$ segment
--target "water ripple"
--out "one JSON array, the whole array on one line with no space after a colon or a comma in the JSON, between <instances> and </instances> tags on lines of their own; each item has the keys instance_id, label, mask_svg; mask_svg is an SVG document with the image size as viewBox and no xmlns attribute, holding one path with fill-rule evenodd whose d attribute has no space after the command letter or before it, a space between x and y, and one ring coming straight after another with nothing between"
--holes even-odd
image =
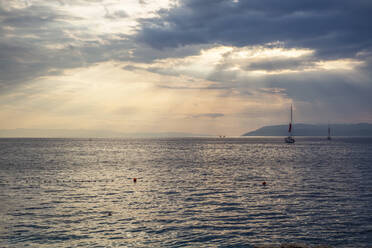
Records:
<instances>
[{"instance_id":1,"label":"water ripple","mask_svg":"<svg viewBox=\"0 0 372 248\"><path fill-rule=\"evenodd\" d=\"M313 138L301 139L293 146L284 145L281 139L238 138L234 139L189 138L176 139L0 139L0 219L0 247L162 247L252 247L259 244L300 243L315 245L325 244L337 247L366 247L372 243L372 139L335 139L330 142Z\"/></svg>"}]
</instances>

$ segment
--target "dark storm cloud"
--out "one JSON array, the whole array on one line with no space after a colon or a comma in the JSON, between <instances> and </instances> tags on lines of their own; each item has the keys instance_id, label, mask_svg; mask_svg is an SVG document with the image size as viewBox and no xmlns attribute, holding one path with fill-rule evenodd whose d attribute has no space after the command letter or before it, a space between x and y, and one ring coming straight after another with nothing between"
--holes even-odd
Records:
<instances>
[{"instance_id":1,"label":"dark storm cloud","mask_svg":"<svg viewBox=\"0 0 372 248\"><path fill-rule=\"evenodd\" d=\"M288 47L305 47L315 49L320 56L351 57L360 51L371 49L372 45L372 18L370 14L372 10L372 2L364 0L351 1L347 0L306 0L302 1L292 0L242 0L236 3L231 0L183 0L177 8L159 11L160 17L142 20L142 27L137 37L138 40L160 49L194 44L215 43L227 45L242 46L268 43L282 40Z\"/></svg>"}]
</instances>

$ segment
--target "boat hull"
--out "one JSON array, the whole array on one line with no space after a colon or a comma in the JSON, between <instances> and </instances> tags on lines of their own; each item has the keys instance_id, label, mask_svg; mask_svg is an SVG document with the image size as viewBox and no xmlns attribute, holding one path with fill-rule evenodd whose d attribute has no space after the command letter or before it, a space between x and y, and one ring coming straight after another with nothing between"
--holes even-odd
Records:
<instances>
[{"instance_id":1,"label":"boat hull","mask_svg":"<svg viewBox=\"0 0 372 248\"><path fill-rule=\"evenodd\" d=\"M290 137L286 137L285 140L286 143L295 143L295 139L294 138L289 136Z\"/></svg>"}]
</instances>

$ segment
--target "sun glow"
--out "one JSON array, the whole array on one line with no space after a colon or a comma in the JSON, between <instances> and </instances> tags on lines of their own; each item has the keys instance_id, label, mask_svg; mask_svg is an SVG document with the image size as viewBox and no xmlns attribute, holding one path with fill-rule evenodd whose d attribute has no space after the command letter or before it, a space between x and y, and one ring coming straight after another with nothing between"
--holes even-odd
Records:
<instances>
[{"instance_id":1,"label":"sun glow","mask_svg":"<svg viewBox=\"0 0 372 248\"><path fill-rule=\"evenodd\" d=\"M365 63L364 62L351 59L341 59L337 60L321 61L320 61L314 64L319 68L325 70L352 70L359 66L363 65Z\"/></svg>"},{"instance_id":2,"label":"sun glow","mask_svg":"<svg viewBox=\"0 0 372 248\"><path fill-rule=\"evenodd\" d=\"M225 91L207 87L215 82L188 76L166 75L147 71L143 69L127 70L124 63L107 62L84 68L65 70L63 75L47 76L40 78L15 92L2 98L0 115L18 122L17 127L44 128L69 129L73 128L86 129L98 129L128 132L165 132L173 131L213 134L219 133L221 129L232 130L231 132L223 132L227 135L237 135L246 130L247 125L239 114L256 107L260 104L266 108L275 108L283 103L284 99L280 94L275 93L276 97L267 92L257 92L248 99L238 93L221 94ZM258 113L252 112L256 117L255 126L262 120ZM15 126L15 122L10 121L6 124ZM12 126L7 126L3 124L0 128L11 128ZM208 54L208 59L213 57Z\"/></svg>"},{"instance_id":3,"label":"sun glow","mask_svg":"<svg viewBox=\"0 0 372 248\"><path fill-rule=\"evenodd\" d=\"M287 49L279 47L277 48L273 48L262 46L254 46L252 47L235 48L233 53L231 57L237 59L244 59L267 58L280 57L291 58L295 58L307 56L313 55L314 51L309 49L297 49L293 48L291 49Z\"/></svg>"},{"instance_id":4,"label":"sun glow","mask_svg":"<svg viewBox=\"0 0 372 248\"><path fill-rule=\"evenodd\" d=\"M261 77L266 75L287 74L308 72L342 70L352 70L361 65L360 61L348 59L332 60L315 60L313 55L315 51L308 49L286 49L282 47L246 46L248 47L215 46L215 47L201 50L200 54L196 55L179 58L173 58L161 59L150 65L140 64L138 66L144 69L152 68L161 73L165 73L172 72L173 74L184 75L194 77L205 78L212 73L221 70L233 72L242 76L246 76Z\"/></svg>"}]
</instances>

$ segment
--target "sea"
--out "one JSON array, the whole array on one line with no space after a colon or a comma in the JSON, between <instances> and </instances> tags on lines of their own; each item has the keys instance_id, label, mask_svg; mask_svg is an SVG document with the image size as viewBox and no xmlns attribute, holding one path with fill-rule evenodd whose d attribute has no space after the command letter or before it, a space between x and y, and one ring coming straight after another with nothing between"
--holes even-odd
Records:
<instances>
[{"instance_id":1,"label":"sea","mask_svg":"<svg viewBox=\"0 0 372 248\"><path fill-rule=\"evenodd\" d=\"M323 137L296 137L296 144L285 144L283 138L269 137L246 137L224 138L196 137L190 138L114 139L0 139L0 247L237 247L253 247L261 245L302 244L310 246L327 245L334 247L372 247L372 138L335 137L330 142Z\"/></svg>"}]
</instances>

